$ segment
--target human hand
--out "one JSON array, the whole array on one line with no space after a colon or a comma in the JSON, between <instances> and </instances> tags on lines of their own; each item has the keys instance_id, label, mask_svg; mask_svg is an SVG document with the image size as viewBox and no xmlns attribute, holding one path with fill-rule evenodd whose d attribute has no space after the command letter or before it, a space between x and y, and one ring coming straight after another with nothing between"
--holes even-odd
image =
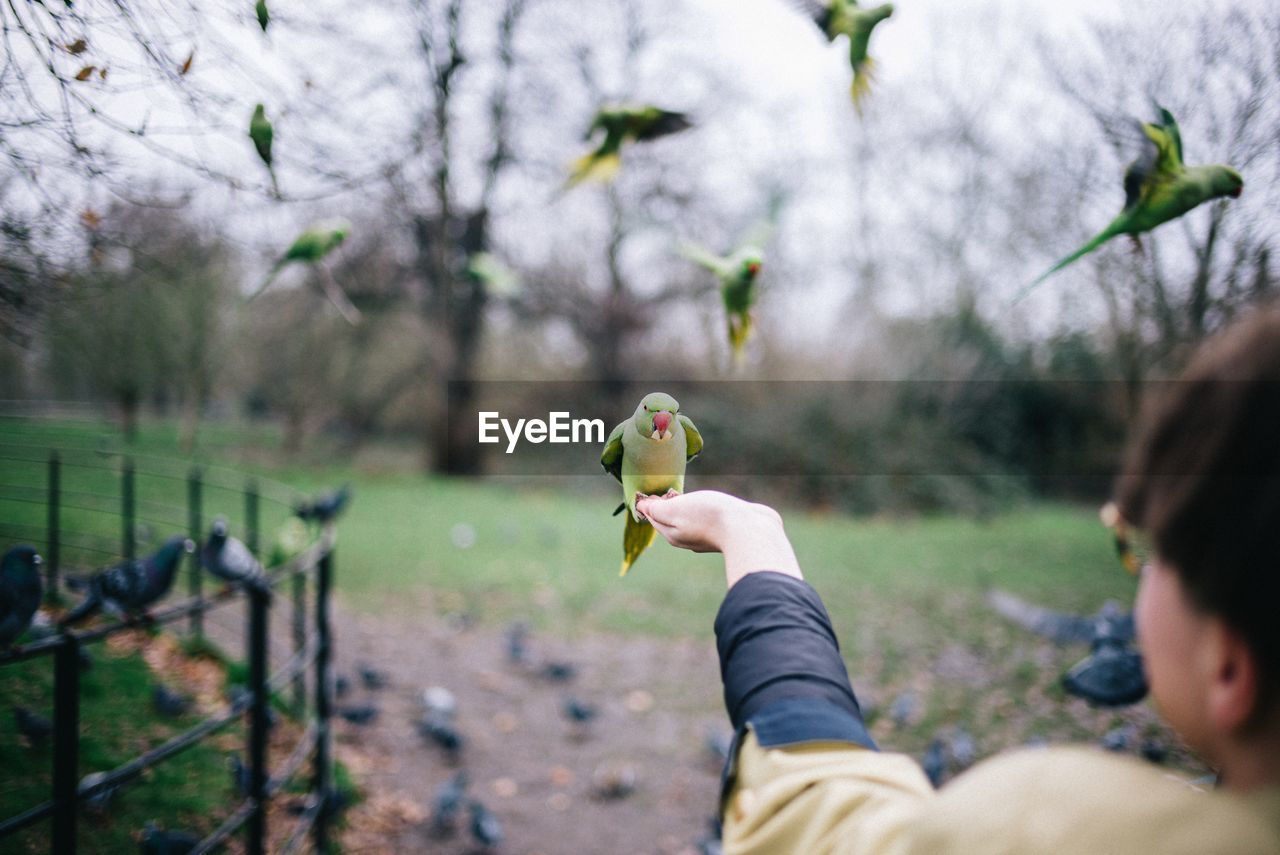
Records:
<instances>
[{"instance_id":1,"label":"human hand","mask_svg":"<svg viewBox=\"0 0 1280 855\"><path fill-rule=\"evenodd\" d=\"M748 573L769 570L803 578L779 514L767 505L748 502L725 493L714 491L696 491L687 494L664 497L644 496L637 498L636 507L673 546L697 552L721 552L725 557L726 580L729 588Z\"/></svg>"}]
</instances>

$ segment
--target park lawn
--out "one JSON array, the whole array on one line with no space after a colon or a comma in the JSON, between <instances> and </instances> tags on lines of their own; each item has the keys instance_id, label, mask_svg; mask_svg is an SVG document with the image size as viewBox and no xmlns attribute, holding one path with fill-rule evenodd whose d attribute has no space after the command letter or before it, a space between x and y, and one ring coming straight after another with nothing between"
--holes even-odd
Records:
<instances>
[{"instance_id":1,"label":"park lawn","mask_svg":"<svg viewBox=\"0 0 1280 855\"><path fill-rule=\"evenodd\" d=\"M353 610L386 615L393 625L442 619L498 632L510 620L526 620L541 637L561 646L587 636L685 638L711 643L713 618L725 591L720 559L673 549L659 539L623 579L618 578L623 522L612 515L619 489L588 454L580 476L452 479L423 475L415 448L383 443L345 452L319 443L301 456L287 457L271 427L210 427L193 459L179 454L173 425L147 422L128 452L136 459L139 518L151 529L139 531L139 554L164 537L186 531L186 474L193 460L205 468L203 529L216 513L228 516L234 534L244 537L244 476L254 476L262 492L260 545L265 553L295 498L352 482L355 498L339 523L335 585L339 603ZM965 729L976 738L982 756L1022 742L1090 742L1121 726L1168 748L1168 765L1194 775L1205 771L1169 734L1146 703L1119 710L1092 709L1060 688L1061 674L1087 652L1079 647L1057 647L996 616L986 604L986 590L996 586L1049 608L1088 614L1108 599L1131 605L1136 580L1122 572L1094 507L1028 501L980 519L955 516L863 517L780 507L807 578L826 602L873 737L892 748L920 756L933 739ZM63 472L63 529L91 539L83 550L63 550L67 570L100 563L119 551L119 433L102 421L31 422L0 418L0 549L15 541L16 532L42 548L48 446L63 449ZM707 715L672 687L669 702L692 714ZM717 487L711 478L691 478L693 488ZM767 496L770 485L763 479L750 487ZM187 590L180 578L174 596Z\"/></svg>"},{"instance_id":2,"label":"park lawn","mask_svg":"<svg viewBox=\"0 0 1280 855\"><path fill-rule=\"evenodd\" d=\"M160 826L209 833L236 799L223 754L227 746L241 743L234 724L220 736L201 742L151 769L116 794L104 814L81 810L77 825L77 847L84 852L136 852L136 838L147 821L157 821ZM199 722L199 714L188 713L174 719L161 719L152 711L150 697L157 678L136 650L111 649L105 642L88 646L93 664L81 674L80 774L109 770ZM0 697L4 697L6 722L0 734L0 816L10 817L49 798L52 776L53 740L31 747L12 727L10 707L23 706L51 719L53 690L52 657L43 657L0 668ZM46 819L4 841L3 851L47 852L50 820Z\"/></svg>"},{"instance_id":3,"label":"park lawn","mask_svg":"<svg viewBox=\"0 0 1280 855\"><path fill-rule=\"evenodd\" d=\"M179 454L172 423L145 423L130 453L135 459L140 551L187 528L185 475L193 459L204 466L203 527L217 514L228 516L234 533L244 538L243 473L255 473L262 493L260 546L265 553L294 496L289 487L308 494L351 481L356 497L341 523L336 565L339 595L356 608L421 607L497 622L520 616L567 634L601 631L676 636L704 636L724 590L718 557L677 551L658 539L625 579L618 579L622 520L612 516L617 486L588 460L583 477L471 480L423 476L410 453L390 454L382 449L335 464L333 455L317 454L302 462L282 460L277 434L268 427L208 426L194 459ZM939 602L978 602L988 585L1004 588L1057 609L1092 612L1108 597L1130 603L1136 585L1120 569L1094 508L1029 502L983 520L958 517L862 518L781 508L806 577L821 591L838 626L904 610L941 621ZM62 455L63 532L76 546L63 546L63 564L73 569L108 562L122 539L119 506L120 435L108 421L0 419L0 546L25 538L43 548L47 448L57 445Z\"/></svg>"}]
</instances>

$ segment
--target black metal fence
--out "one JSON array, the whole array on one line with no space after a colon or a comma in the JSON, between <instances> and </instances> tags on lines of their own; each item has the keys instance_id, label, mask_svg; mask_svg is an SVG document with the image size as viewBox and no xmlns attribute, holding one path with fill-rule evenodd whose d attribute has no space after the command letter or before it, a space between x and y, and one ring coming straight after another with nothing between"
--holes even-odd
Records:
<instances>
[{"instance_id":1,"label":"black metal fence","mask_svg":"<svg viewBox=\"0 0 1280 855\"><path fill-rule=\"evenodd\" d=\"M44 528L0 519L0 541L24 540L39 545L44 560L46 600L57 601L66 551L97 559L84 563L101 565L103 556L135 557L139 523L175 526L178 516L197 549L189 561L187 597L141 618L120 619L82 630L64 629L0 653L0 667L43 656L53 656L54 676L52 784L50 798L0 822L0 841L42 820L51 820L50 850L58 855L76 852L78 806L87 799L128 782L247 715L247 795L193 852L212 852L242 829L248 853L265 852L269 800L302 773L310 758L310 781L304 808L278 852L293 852L310 836L316 851L326 851L333 804L331 737L331 644L329 608L334 569L335 525L320 526L304 550L268 569L269 589L237 588L205 595L199 557L208 488L239 494L243 500L245 544L258 555L262 497L287 511L298 494L281 484L193 466L180 475L174 472L175 461L152 457L143 474L157 478L186 480L185 503L138 498L138 470L133 455L118 458L119 495L99 489L67 490L62 470L69 465L101 472L110 469L101 450L66 449L37 456L32 445L0 445L0 460L19 466L39 463L47 468L44 496L30 484L0 483L0 500L47 505ZM247 604L244 648L248 666L248 689L223 710L105 773L80 776L81 648L135 626L161 626L186 621L189 636L203 638L205 615L236 601ZM267 753L271 696L291 686L294 711L306 721L304 732L284 761L269 769ZM292 655L271 673L269 615L284 601L291 605ZM105 534L68 528L63 517L67 510L120 516L118 552ZM306 705L306 675L313 674L312 705ZM289 580L289 599L271 594ZM308 608L308 582L314 591Z\"/></svg>"}]
</instances>

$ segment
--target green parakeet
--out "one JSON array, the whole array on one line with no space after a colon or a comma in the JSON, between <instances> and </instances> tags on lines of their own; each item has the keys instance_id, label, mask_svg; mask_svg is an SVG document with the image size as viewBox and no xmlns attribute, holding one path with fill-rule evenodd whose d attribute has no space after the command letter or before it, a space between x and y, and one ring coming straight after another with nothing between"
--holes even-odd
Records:
<instances>
[{"instance_id":1,"label":"green parakeet","mask_svg":"<svg viewBox=\"0 0 1280 855\"><path fill-rule=\"evenodd\" d=\"M266 118L264 105L260 103L256 105L250 121L248 134L260 158L267 167L272 183L273 191L279 196L279 189L273 166L272 147L274 132L272 123Z\"/></svg>"},{"instance_id":2,"label":"green parakeet","mask_svg":"<svg viewBox=\"0 0 1280 855\"><path fill-rule=\"evenodd\" d=\"M269 11L265 0L256 0L255 9L256 18L263 32L267 31L270 19Z\"/></svg>"},{"instance_id":3,"label":"green parakeet","mask_svg":"<svg viewBox=\"0 0 1280 855\"><path fill-rule=\"evenodd\" d=\"M751 309L756 299L756 284L763 262L763 253L758 247L751 245L744 246L728 257L717 256L695 245L687 244L681 250L688 258L714 273L720 281L720 292L726 312L729 342L735 362L739 361L752 328L752 318Z\"/></svg>"},{"instance_id":4,"label":"green parakeet","mask_svg":"<svg viewBox=\"0 0 1280 855\"><path fill-rule=\"evenodd\" d=\"M280 527L276 532L273 544L269 556L268 566L274 568L295 557L302 553L310 544L311 539L306 525L297 516L290 516Z\"/></svg>"},{"instance_id":5,"label":"green parakeet","mask_svg":"<svg viewBox=\"0 0 1280 855\"><path fill-rule=\"evenodd\" d=\"M857 0L795 0L812 18L829 41L834 41L840 34L849 38L850 62L853 73L851 95L855 108L861 111L861 103L867 92L874 75L874 64L868 52L870 38L875 27L893 14L894 8L892 2L873 7L860 7Z\"/></svg>"},{"instance_id":6,"label":"green parakeet","mask_svg":"<svg viewBox=\"0 0 1280 855\"><path fill-rule=\"evenodd\" d=\"M637 496L678 494L683 492L686 464L701 452L703 445L702 437L690 419L680 414L678 401L665 393L655 392L645 396L632 417L619 424L610 434L601 456L601 465L622 484L623 501L614 514L627 510L624 532L624 552L619 575L624 577L631 566L652 541L656 533L652 525L640 517L635 506Z\"/></svg>"},{"instance_id":7,"label":"green parakeet","mask_svg":"<svg viewBox=\"0 0 1280 855\"><path fill-rule=\"evenodd\" d=\"M1174 117L1158 104L1159 122L1139 124L1144 139L1142 152L1128 167L1124 175L1125 204L1119 215L1092 239L1056 264L1022 290L1015 301L1050 276L1118 235L1127 234L1134 238L1184 214L1203 203L1221 197L1239 197L1243 188L1243 178L1235 169L1224 165L1185 166L1180 133Z\"/></svg>"},{"instance_id":8,"label":"green parakeet","mask_svg":"<svg viewBox=\"0 0 1280 855\"><path fill-rule=\"evenodd\" d=\"M512 297L520 291L522 284L517 274L496 256L487 252L477 252L469 257L466 271L469 276L481 284L490 296L501 297Z\"/></svg>"},{"instance_id":9,"label":"green parakeet","mask_svg":"<svg viewBox=\"0 0 1280 855\"><path fill-rule=\"evenodd\" d=\"M601 108L595 115L584 137L589 142L599 130L604 132L604 138L593 151L574 162L568 182L570 187L586 179L607 181L612 179L620 167L621 148L625 143L644 142L684 130L692 126L685 114L666 110L650 105L626 105Z\"/></svg>"},{"instance_id":10,"label":"green parakeet","mask_svg":"<svg viewBox=\"0 0 1280 855\"><path fill-rule=\"evenodd\" d=\"M340 220L315 225L302 232L274 264L265 279L247 300L253 300L268 287L285 267L292 263L316 264L343 242L349 234L351 224ZM353 324L359 322L360 312L322 267L321 286L324 294L346 320Z\"/></svg>"}]
</instances>

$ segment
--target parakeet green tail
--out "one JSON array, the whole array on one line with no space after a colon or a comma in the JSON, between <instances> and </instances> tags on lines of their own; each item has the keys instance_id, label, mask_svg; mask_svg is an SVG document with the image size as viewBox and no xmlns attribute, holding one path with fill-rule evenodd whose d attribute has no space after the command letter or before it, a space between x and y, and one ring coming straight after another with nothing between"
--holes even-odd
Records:
<instances>
[{"instance_id":1,"label":"parakeet green tail","mask_svg":"<svg viewBox=\"0 0 1280 855\"><path fill-rule=\"evenodd\" d=\"M1019 301L1038 285L1052 275L1084 256L1092 252L1108 241L1125 231L1124 215L1120 216L1101 232L1078 249L1058 262L1030 283L1022 288L1014 299L1015 303Z\"/></svg>"},{"instance_id":2,"label":"parakeet green tail","mask_svg":"<svg viewBox=\"0 0 1280 855\"><path fill-rule=\"evenodd\" d=\"M728 318L728 331L733 359L735 363L741 360L746 343L750 335L752 326L750 313L744 313L740 315L730 314Z\"/></svg>"},{"instance_id":3,"label":"parakeet green tail","mask_svg":"<svg viewBox=\"0 0 1280 855\"><path fill-rule=\"evenodd\" d=\"M853 104L860 116L863 100L869 91L874 78L875 65L871 57L866 57L854 69L851 85L851 97Z\"/></svg>"},{"instance_id":4,"label":"parakeet green tail","mask_svg":"<svg viewBox=\"0 0 1280 855\"><path fill-rule=\"evenodd\" d=\"M653 541L657 532L652 525L646 521L637 522L631 513L625 513L624 543L624 556L622 560L619 576L624 577L634 562Z\"/></svg>"},{"instance_id":5,"label":"parakeet green tail","mask_svg":"<svg viewBox=\"0 0 1280 855\"><path fill-rule=\"evenodd\" d=\"M607 182L613 179L621 168L620 154L616 152L602 155L593 152L574 161L567 185L572 187L586 180L592 180Z\"/></svg>"}]
</instances>

